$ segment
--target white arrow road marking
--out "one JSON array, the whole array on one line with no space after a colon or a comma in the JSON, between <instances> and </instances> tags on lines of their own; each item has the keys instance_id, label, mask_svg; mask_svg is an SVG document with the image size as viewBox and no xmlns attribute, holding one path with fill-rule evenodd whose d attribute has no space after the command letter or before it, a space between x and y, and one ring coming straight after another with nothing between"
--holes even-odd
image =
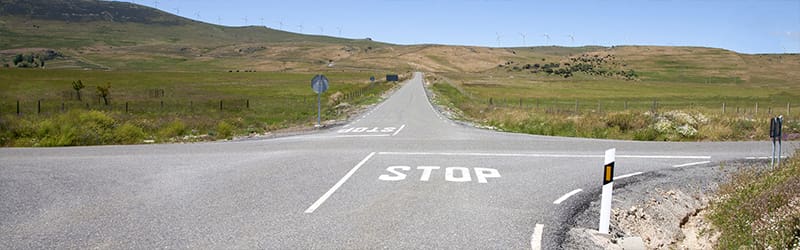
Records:
<instances>
[{"instance_id":1,"label":"white arrow road marking","mask_svg":"<svg viewBox=\"0 0 800 250\"><path fill-rule=\"evenodd\" d=\"M683 164L677 165L672 166L675 168L678 168L692 166L706 164L712 162L710 161L703 161L699 162L695 162Z\"/></svg>"},{"instance_id":2,"label":"white arrow road marking","mask_svg":"<svg viewBox=\"0 0 800 250\"><path fill-rule=\"evenodd\" d=\"M580 189L576 189L562 196L553 202L553 204L559 204L566 200L570 197L584 190Z\"/></svg>"},{"instance_id":3,"label":"white arrow road marking","mask_svg":"<svg viewBox=\"0 0 800 250\"><path fill-rule=\"evenodd\" d=\"M535 227L534 231L531 238L531 246L532 250L539 250L543 247L541 247L542 236L544 225L542 224L536 224Z\"/></svg>"},{"instance_id":4,"label":"white arrow road marking","mask_svg":"<svg viewBox=\"0 0 800 250\"><path fill-rule=\"evenodd\" d=\"M645 173L643 172L634 172L636 173L632 173L619 176L613 178L614 180L618 180L634 176L639 175Z\"/></svg>"},{"instance_id":5,"label":"white arrow road marking","mask_svg":"<svg viewBox=\"0 0 800 250\"><path fill-rule=\"evenodd\" d=\"M323 203L341 186L362 166L372 157L376 154L373 151L354 167L343 177L330 189L306 210L305 209L305 213L312 213Z\"/></svg>"}]
</instances>

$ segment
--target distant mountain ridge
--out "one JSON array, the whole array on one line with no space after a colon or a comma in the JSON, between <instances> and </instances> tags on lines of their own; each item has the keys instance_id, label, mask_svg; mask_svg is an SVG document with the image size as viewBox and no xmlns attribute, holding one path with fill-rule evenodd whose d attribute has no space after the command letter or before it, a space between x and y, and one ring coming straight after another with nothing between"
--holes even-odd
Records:
<instances>
[{"instance_id":1,"label":"distant mountain ridge","mask_svg":"<svg viewBox=\"0 0 800 250\"><path fill-rule=\"evenodd\" d=\"M188 23L188 20L153 8L126 2L87 0L0 0L0 15L5 16L19 16L34 19L59 21L74 22L105 21L142 23L146 24L179 25Z\"/></svg>"}]
</instances>

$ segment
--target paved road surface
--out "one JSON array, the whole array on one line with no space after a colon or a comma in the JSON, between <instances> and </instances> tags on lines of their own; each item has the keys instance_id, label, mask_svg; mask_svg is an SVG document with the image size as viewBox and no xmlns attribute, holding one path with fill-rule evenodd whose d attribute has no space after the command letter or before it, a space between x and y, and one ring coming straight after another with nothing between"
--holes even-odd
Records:
<instances>
[{"instance_id":1,"label":"paved road surface","mask_svg":"<svg viewBox=\"0 0 800 250\"><path fill-rule=\"evenodd\" d=\"M765 142L721 143L678 143L636 142L549 137L494 132L461 126L441 117L431 106L426 96L421 74L417 74L384 102L346 126L315 134L257 141L163 145L113 146L32 149L24 148L0 148L0 249L85 248L247 248L292 249L368 248L527 249L539 244L545 249L557 247L569 216L576 206L567 196L558 205L553 202L576 188L590 191L601 188L602 156L606 148L617 148L616 176L688 164L711 165L715 162L769 154L770 144Z\"/></svg>"}]
</instances>

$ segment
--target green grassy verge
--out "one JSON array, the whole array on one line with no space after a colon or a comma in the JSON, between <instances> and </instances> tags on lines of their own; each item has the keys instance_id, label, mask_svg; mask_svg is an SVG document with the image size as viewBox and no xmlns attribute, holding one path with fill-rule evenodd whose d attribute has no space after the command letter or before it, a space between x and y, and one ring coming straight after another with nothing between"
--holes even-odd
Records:
<instances>
[{"instance_id":1,"label":"green grassy verge","mask_svg":"<svg viewBox=\"0 0 800 250\"><path fill-rule=\"evenodd\" d=\"M800 108L791 102L800 98L792 93L798 92L794 87L777 92L758 85L744 85L733 87L728 84L706 84L688 83L684 84L633 82L618 80L569 80L545 79L533 82L511 78L492 81L478 78L457 80L463 84L452 84L453 79L429 77L440 104L461 112L461 118L506 131L555 136L657 141L699 141L760 140L768 139L768 119L781 113L786 117L784 132L792 138L800 136L800 122L797 118ZM787 113L787 103L791 106L791 113Z\"/></svg>"},{"instance_id":2,"label":"green grassy verge","mask_svg":"<svg viewBox=\"0 0 800 250\"><path fill-rule=\"evenodd\" d=\"M216 72L144 72L12 69L0 73L0 146L56 146L142 143L145 139L159 142L211 140L301 126L309 127L316 122L316 96L310 88L310 80L313 75L308 73ZM323 120L342 118L354 106L378 102L380 94L391 88L393 84L383 82L369 84L370 73L351 73L329 72L325 75L331 80L330 89L322 95ZM111 87L110 104L106 106L96 94L95 88L109 83ZM78 100L70 82L80 80L87 86L82 91L82 100ZM21 114L16 114L18 100ZM352 105L338 105L345 102Z\"/></svg>"},{"instance_id":3,"label":"green grassy verge","mask_svg":"<svg viewBox=\"0 0 800 250\"><path fill-rule=\"evenodd\" d=\"M767 171L747 170L737 174L730 182L722 185L719 190L719 200L712 203L709 218L712 222L721 232L717 248L722 249L800 249L800 191L800 161L795 157L781 166Z\"/></svg>"}]
</instances>

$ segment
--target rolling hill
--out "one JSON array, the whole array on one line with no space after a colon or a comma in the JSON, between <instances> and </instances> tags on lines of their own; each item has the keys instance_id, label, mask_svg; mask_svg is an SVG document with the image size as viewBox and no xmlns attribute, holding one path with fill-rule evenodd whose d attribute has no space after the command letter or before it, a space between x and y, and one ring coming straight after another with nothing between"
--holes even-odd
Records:
<instances>
[{"instance_id":1,"label":"rolling hill","mask_svg":"<svg viewBox=\"0 0 800 250\"><path fill-rule=\"evenodd\" d=\"M0 53L1 63L14 66L12 61L17 54L31 53L56 52L58 56L48 59L46 68L65 68L152 71L221 71L238 70L311 72L336 70L347 71L391 70L396 71L418 70L431 72L486 73L502 74L539 63L559 63L562 68L572 60L585 56L614 56L615 65L608 70L636 70L639 80L671 82L697 82L720 81L733 83L790 82L800 79L796 69L800 67L800 56L795 54L771 55L747 55L721 49L694 47L624 46L611 47L555 47L495 48L434 45L396 45L364 39L349 39L299 34L257 26L237 27L220 26L184 18L156 9L130 3L88 0L0 0ZM590 79L594 77L578 77L575 79Z\"/></svg>"}]
</instances>

